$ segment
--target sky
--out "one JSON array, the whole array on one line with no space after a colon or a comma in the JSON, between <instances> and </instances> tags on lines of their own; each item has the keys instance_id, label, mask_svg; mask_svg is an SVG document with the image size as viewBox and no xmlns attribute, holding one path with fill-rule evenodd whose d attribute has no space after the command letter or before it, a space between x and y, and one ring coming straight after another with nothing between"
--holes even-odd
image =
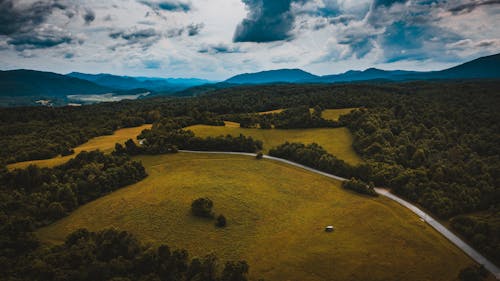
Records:
<instances>
[{"instance_id":1,"label":"sky","mask_svg":"<svg viewBox=\"0 0 500 281\"><path fill-rule=\"evenodd\" d=\"M362 70L372 67L385 69L426 70L440 70L482 56L500 53L500 0L259 0L37 0L0 0L0 69L31 69L64 73L75 71L89 73L110 73L119 75L161 77L194 77L212 80L223 80L240 73L286 68L299 68L318 75L336 74L351 70Z\"/></svg>"}]
</instances>

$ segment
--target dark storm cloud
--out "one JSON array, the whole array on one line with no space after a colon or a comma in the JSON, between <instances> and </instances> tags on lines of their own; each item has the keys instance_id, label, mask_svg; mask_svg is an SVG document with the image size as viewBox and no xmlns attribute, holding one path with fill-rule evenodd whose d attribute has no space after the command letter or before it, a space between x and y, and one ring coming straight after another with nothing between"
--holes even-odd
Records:
<instances>
[{"instance_id":1,"label":"dark storm cloud","mask_svg":"<svg viewBox=\"0 0 500 281\"><path fill-rule=\"evenodd\" d=\"M148 28L146 29L133 29L125 31L116 31L109 34L109 37L113 39L119 39L126 42L121 42L111 46L110 49L114 50L119 47L132 46L138 46L144 50L148 49L150 47L156 43L162 38L162 34L152 28Z\"/></svg>"},{"instance_id":2,"label":"dark storm cloud","mask_svg":"<svg viewBox=\"0 0 500 281\"><path fill-rule=\"evenodd\" d=\"M278 41L290 39L293 37L291 30L293 29L296 15L291 11L292 3L304 3L308 0L242 0L249 10L247 17L237 26L233 40L235 42L257 42L257 43Z\"/></svg>"},{"instance_id":3,"label":"dark storm cloud","mask_svg":"<svg viewBox=\"0 0 500 281\"><path fill-rule=\"evenodd\" d=\"M23 33L32 31L35 27L44 22L49 15L51 15L54 10L58 9L63 10L67 7L58 1L39 1L29 5L21 5L20 1L8 0L0 0L0 35L11 35L17 33Z\"/></svg>"},{"instance_id":4,"label":"dark storm cloud","mask_svg":"<svg viewBox=\"0 0 500 281\"><path fill-rule=\"evenodd\" d=\"M202 28L203 30L204 24L202 23L198 23L200 24L189 24L186 28L189 37L190 36L195 36L199 34L201 30Z\"/></svg>"},{"instance_id":5,"label":"dark storm cloud","mask_svg":"<svg viewBox=\"0 0 500 281\"><path fill-rule=\"evenodd\" d=\"M154 10L161 10L177 12L189 12L192 8L192 6L190 2L185 2L173 0L163 1L140 0L139 2L143 4L148 6Z\"/></svg>"},{"instance_id":6,"label":"dark storm cloud","mask_svg":"<svg viewBox=\"0 0 500 281\"><path fill-rule=\"evenodd\" d=\"M21 51L27 49L40 49L53 47L59 45L66 43L68 44L73 43L83 43L82 39L78 40L78 39L72 36L72 34L62 29L52 25L47 24L43 24L36 28L30 33L20 33L12 36L7 40L8 44L14 46L17 50Z\"/></svg>"},{"instance_id":7,"label":"dark storm cloud","mask_svg":"<svg viewBox=\"0 0 500 281\"><path fill-rule=\"evenodd\" d=\"M396 3L404 3L408 1L406 0L374 0L373 2L373 6L376 8L382 6L389 7Z\"/></svg>"},{"instance_id":8,"label":"dark storm cloud","mask_svg":"<svg viewBox=\"0 0 500 281\"><path fill-rule=\"evenodd\" d=\"M89 24L95 20L95 15L94 11L90 9L86 9L85 13L83 14L83 18L86 24Z\"/></svg>"},{"instance_id":9,"label":"dark storm cloud","mask_svg":"<svg viewBox=\"0 0 500 281\"><path fill-rule=\"evenodd\" d=\"M151 28L147 29L138 30L124 31L119 31L111 33L109 35L112 39L120 38L124 39L128 41L140 41L138 40L146 39L159 36L155 29Z\"/></svg>"},{"instance_id":10,"label":"dark storm cloud","mask_svg":"<svg viewBox=\"0 0 500 281\"><path fill-rule=\"evenodd\" d=\"M219 43L221 44L216 44L208 45L203 47L198 50L199 53L218 54L238 53L242 52L239 47L235 46L231 46L227 44Z\"/></svg>"},{"instance_id":11,"label":"dark storm cloud","mask_svg":"<svg viewBox=\"0 0 500 281\"><path fill-rule=\"evenodd\" d=\"M460 35L439 25L440 18L439 11L447 8L445 1L416 0L407 5L408 0L373 0L367 13L363 20L352 18L343 18L346 14L335 17L327 23L335 25L341 24L346 28L341 28L336 37L338 44L350 47L342 53L342 57L351 57L362 58L375 49L380 49L383 54L382 62L393 62L403 60L422 60L434 56L439 56L444 59L442 52L446 45L463 39ZM319 21L318 28L325 26L327 22ZM331 49L332 54L339 56L340 52Z\"/></svg>"},{"instance_id":12,"label":"dark storm cloud","mask_svg":"<svg viewBox=\"0 0 500 281\"><path fill-rule=\"evenodd\" d=\"M364 30L355 29L357 30L351 30L347 31L338 39L338 43L344 45L348 45L350 48L351 54L358 58L362 58L372 50L375 44L376 35L370 34L364 34Z\"/></svg>"},{"instance_id":13,"label":"dark storm cloud","mask_svg":"<svg viewBox=\"0 0 500 281\"><path fill-rule=\"evenodd\" d=\"M460 14L472 12L472 11L481 6L490 5L496 5L500 4L500 0L487 0L485 1L476 1L467 3L450 8L449 11L453 13L454 14Z\"/></svg>"},{"instance_id":14,"label":"dark storm cloud","mask_svg":"<svg viewBox=\"0 0 500 281\"><path fill-rule=\"evenodd\" d=\"M403 60L424 60L433 57L439 56L443 59L442 51L445 45L463 39L460 35L433 25L419 24L409 24L404 21L399 21L391 24L380 38L379 42L383 48L384 55L387 62L393 62Z\"/></svg>"},{"instance_id":15,"label":"dark storm cloud","mask_svg":"<svg viewBox=\"0 0 500 281\"><path fill-rule=\"evenodd\" d=\"M53 24L47 23L49 17L53 14L58 12L69 19L73 18L78 11L78 7L72 4L68 1L48 0L42 0L30 3L20 1L8 0L0 0L0 35L6 36L6 42L20 52L19 55L32 54L25 50L50 48L64 44L68 44L83 43L83 39L80 39L70 32ZM83 17L86 22L90 22L94 20L95 16L91 10L87 10Z\"/></svg>"},{"instance_id":16,"label":"dark storm cloud","mask_svg":"<svg viewBox=\"0 0 500 281\"><path fill-rule=\"evenodd\" d=\"M186 34L191 37L199 34L204 26L204 24L202 23L195 24L193 23L186 26L175 28L168 29L165 34L166 34L166 37L171 38L182 36L184 34Z\"/></svg>"}]
</instances>

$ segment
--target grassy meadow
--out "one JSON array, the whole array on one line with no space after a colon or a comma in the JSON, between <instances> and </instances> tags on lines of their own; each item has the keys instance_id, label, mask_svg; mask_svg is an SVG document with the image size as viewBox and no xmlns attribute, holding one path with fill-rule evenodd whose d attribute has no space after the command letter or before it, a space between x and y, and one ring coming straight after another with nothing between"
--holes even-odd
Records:
<instances>
[{"instance_id":1,"label":"grassy meadow","mask_svg":"<svg viewBox=\"0 0 500 281\"><path fill-rule=\"evenodd\" d=\"M146 124L138 127L120 129L116 131L111 135L102 136L90 139L89 141L75 148L74 149L75 153L71 155L65 156L60 155L54 158L41 160L36 160L14 163L7 166L8 169L25 168L32 164L42 167L53 167L64 163L73 158L81 152L84 151L90 151L98 149L104 152L109 152L113 151L116 143L123 143L129 139L135 140L137 136L145 129L150 129L152 125L150 124Z\"/></svg>"},{"instance_id":2,"label":"grassy meadow","mask_svg":"<svg viewBox=\"0 0 500 281\"><path fill-rule=\"evenodd\" d=\"M305 144L309 144L314 142L319 144L330 153L350 164L357 165L363 161L355 152L352 147L353 137L347 128L325 128L303 129L271 129L267 130L250 128L240 128L237 123L230 122L226 122L226 126L220 126L198 125L192 126L185 128L194 132L198 136L203 137L225 135L229 134L235 136L242 134L263 141L264 147L264 152L267 153L270 149L286 142L301 142Z\"/></svg>"},{"instance_id":3,"label":"grassy meadow","mask_svg":"<svg viewBox=\"0 0 500 281\"><path fill-rule=\"evenodd\" d=\"M284 111L284 109L277 109L275 110L260 112L257 113L261 115L271 114L275 114L280 113Z\"/></svg>"},{"instance_id":4,"label":"grassy meadow","mask_svg":"<svg viewBox=\"0 0 500 281\"><path fill-rule=\"evenodd\" d=\"M322 111L322 113L321 117L328 120L338 121L340 115L344 115L347 114L356 109L357 108L345 108L341 109L327 109Z\"/></svg>"},{"instance_id":5,"label":"grassy meadow","mask_svg":"<svg viewBox=\"0 0 500 281\"><path fill-rule=\"evenodd\" d=\"M47 227L38 230L37 234L44 242L59 243L73 230L83 227L93 230L114 227L134 232L141 240L155 244L165 243L176 248L186 248L193 257L214 252L221 261L243 259L249 261L251 277L269 280L404 280L425 281L454 280L461 268L473 263L466 255L412 213L389 199L365 197L342 189L339 182L295 167L269 160L257 160L252 157L228 155L179 154L135 157L143 162L149 175L145 180L117 191L80 207L69 216ZM213 200L215 214L224 214L228 221L227 228L216 228L213 221L194 217L190 213L190 203L198 197L208 197ZM324 232L325 225L333 225L336 230L332 233Z\"/></svg>"}]
</instances>

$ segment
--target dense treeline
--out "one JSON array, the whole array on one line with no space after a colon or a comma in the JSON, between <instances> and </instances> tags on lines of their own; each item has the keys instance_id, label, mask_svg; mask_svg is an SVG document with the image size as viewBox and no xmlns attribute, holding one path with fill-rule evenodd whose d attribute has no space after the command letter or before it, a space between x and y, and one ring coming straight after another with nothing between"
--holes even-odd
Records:
<instances>
[{"instance_id":1,"label":"dense treeline","mask_svg":"<svg viewBox=\"0 0 500 281\"><path fill-rule=\"evenodd\" d=\"M374 189L374 187L373 183L367 183L361 180L353 178L350 178L352 179L343 182L342 185L343 188L348 189L354 191L358 193L364 194L376 197L378 195Z\"/></svg>"},{"instance_id":2,"label":"dense treeline","mask_svg":"<svg viewBox=\"0 0 500 281\"><path fill-rule=\"evenodd\" d=\"M269 155L280 158L286 159L332 174L348 178L355 177L363 179L369 178L370 170L368 166L363 164L356 166L352 166L330 154L316 143L306 145L299 143L289 143L287 142L279 146L270 150Z\"/></svg>"},{"instance_id":3,"label":"dense treeline","mask_svg":"<svg viewBox=\"0 0 500 281\"><path fill-rule=\"evenodd\" d=\"M175 152L179 149L186 150L215 151L255 152L262 150L262 142L251 137L247 137L241 135L235 137L230 135L214 137L209 137L203 138L195 136L193 131L181 129L192 124L184 119L175 118L177 119L162 120L150 130L145 130L137 137L144 140L143 146L126 150L130 153L131 151L136 154L140 153L153 154L157 154ZM116 150L122 150L118 146Z\"/></svg>"},{"instance_id":4,"label":"dense treeline","mask_svg":"<svg viewBox=\"0 0 500 281\"><path fill-rule=\"evenodd\" d=\"M483 251L497 261L500 261L500 211L496 209L493 213L484 217L476 215L469 216L465 215L461 215L456 217L451 220L451 226L457 231L470 241L471 241L473 246Z\"/></svg>"},{"instance_id":5,"label":"dense treeline","mask_svg":"<svg viewBox=\"0 0 500 281\"><path fill-rule=\"evenodd\" d=\"M328 173L350 178L342 183L342 187L361 194L372 196L379 196L374 189L374 185L372 182L367 183L360 179L356 179L355 177L366 179L371 178L371 170L369 166L364 164L356 166L352 166L330 154L316 143L305 145L301 143L289 143L287 142L279 146L270 150L269 155L280 158L285 159L311 167Z\"/></svg>"},{"instance_id":6,"label":"dense treeline","mask_svg":"<svg viewBox=\"0 0 500 281\"><path fill-rule=\"evenodd\" d=\"M118 156L106 155L98 151L83 152L65 164L54 168L39 168L33 165L25 169L17 169L11 172L4 170L0 176L0 256L16 256L34 248L38 245L31 234L34 229L48 224L64 216L81 205L119 188L139 181L146 177L145 169L139 162L131 161L127 155Z\"/></svg>"},{"instance_id":7,"label":"dense treeline","mask_svg":"<svg viewBox=\"0 0 500 281\"><path fill-rule=\"evenodd\" d=\"M323 119L321 116L322 109L317 105L314 110L310 110L308 106L301 106L299 107L288 108L278 113L259 114L257 113L248 113L228 115L223 116L224 119L230 121L240 123L240 127L245 128L254 128L269 129L273 128L280 129L320 128L325 127L338 127L340 126L339 122Z\"/></svg>"},{"instance_id":8,"label":"dense treeline","mask_svg":"<svg viewBox=\"0 0 500 281\"><path fill-rule=\"evenodd\" d=\"M354 111L350 114L341 117L340 121L348 126L356 138L353 145L356 151L366 159L370 165L372 173L371 178L376 184L390 187L394 192L422 205L441 218L446 219L457 215L480 211L492 212L496 218L484 222L484 227L492 230L499 228L498 211L500 207L500 131L500 92L478 89L471 91L460 89L452 92L445 88L438 94L433 92L410 95L394 95L391 99L391 105ZM487 254L500 253L500 245L498 241L498 231L483 231L472 226L473 235L465 233L461 227L454 228L471 239L473 243ZM495 261L499 263L498 254L494 254Z\"/></svg>"},{"instance_id":9,"label":"dense treeline","mask_svg":"<svg viewBox=\"0 0 500 281\"><path fill-rule=\"evenodd\" d=\"M1 270L19 269L19 265L25 266L23 258L26 254L31 254L40 244L32 232L37 228L46 225L64 216L81 205L124 186L134 183L143 179L146 175L145 169L139 162L133 161L126 155L105 155L97 150L90 152L83 152L65 164L54 168L40 168L32 165L25 169L17 169L13 171L2 170L0 174L0 262L3 266Z\"/></svg>"},{"instance_id":10,"label":"dense treeline","mask_svg":"<svg viewBox=\"0 0 500 281\"><path fill-rule=\"evenodd\" d=\"M216 281L246 281L249 267L245 261L227 262L221 269L216 256L208 255L202 258L190 258L185 250L172 250L164 244L158 247L147 246L140 243L134 235L125 231L118 231L114 229L108 229L97 232L90 232L85 229L80 229L68 235L63 245L41 249L32 255L26 257L25 266L11 280L56 281L130 281L134 280L143 281L193 281L197 280Z\"/></svg>"}]
</instances>

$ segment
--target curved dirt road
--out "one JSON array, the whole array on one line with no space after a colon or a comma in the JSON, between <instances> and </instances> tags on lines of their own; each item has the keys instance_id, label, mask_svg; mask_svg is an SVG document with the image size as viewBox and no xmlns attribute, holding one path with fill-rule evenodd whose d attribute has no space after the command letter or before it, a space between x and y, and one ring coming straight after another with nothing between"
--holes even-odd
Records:
<instances>
[{"instance_id":1,"label":"curved dirt road","mask_svg":"<svg viewBox=\"0 0 500 281\"><path fill-rule=\"evenodd\" d=\"M479 253L437 221L416 206L389 192L388 190L380 188L375 188L375 191L379 194L397 202L410 210L427 223L451 242L472 258L476 262L483 265L488 271L492 273L497 280L500 280L500 269L494 264ZM263 155L263 158L284 163L310 171L336 180L343 181L347 180L347 179L327 173L287 160L266 155ZM205 154L218 154L239 155L243 155L255 157L257 155L253 153L232 152L202 151L179 150L179 152Z\"/></svg>"}]
</instances>

